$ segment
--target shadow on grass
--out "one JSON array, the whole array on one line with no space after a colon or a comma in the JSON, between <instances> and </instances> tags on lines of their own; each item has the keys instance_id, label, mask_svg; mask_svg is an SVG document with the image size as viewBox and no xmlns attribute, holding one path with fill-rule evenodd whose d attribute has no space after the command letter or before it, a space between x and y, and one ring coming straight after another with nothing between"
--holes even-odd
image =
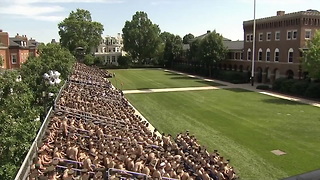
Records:
<instances>
[{"instance_id":1,"label":"shadow on grass","mask_svg":"<svg viewBox=\"0 0 320 180\"><path fill-rule=\"evenodd\" d=\"M190 80L195 78L183 76L180 75L176 77L172 77L169 79L190 79Z\"/></svg>"},{"instance_id":2,"label":"shadow on grass","mask_svg":"<svg viewBox=\"0 0 320 180\"><path fill-rule=\"evenodd\" d=\"M194 81L196 82L204 84L211 86L226 86L226 85L214 82L207 81L201 80L197 80L199 81Z\"/></svg>"},{"instance_id":3,"label":"shadow on grass","mask_svg":"<svg viewBox=\"0 0 320 180\"><path fill-rule=\"evenodd\" d=\"M172 76L181 76L181 75L174 73L168 72L167 71L165 75Z\"/></svg>"},{"instance_id":4,"label":"shadow on grass","mask_svg":"<svg viewBox=\"0 0 320 180\"><path fill-rule=\"evenodd\" d=\"M238 93L250 92L254 92L249 90L238 88L225 88L224 90L230 91Z\"/></svg>"},{"instance_id":5,"label":"shadow on grass","mask_svg":"<svg viewBox=\"0 0 320 180\"><path fill-rule=\"evenodd\" d=\"M306 104L298 102L288 100L284 99L266 99L262 100L263 102L268 103L282 105L306 105Z\"/></svg>"}]
</instances>

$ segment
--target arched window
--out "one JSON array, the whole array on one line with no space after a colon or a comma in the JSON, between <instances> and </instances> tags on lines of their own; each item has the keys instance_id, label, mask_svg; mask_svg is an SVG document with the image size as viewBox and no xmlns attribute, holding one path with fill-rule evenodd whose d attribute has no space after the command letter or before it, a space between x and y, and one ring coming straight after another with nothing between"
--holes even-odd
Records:
<instances>
[{"instance_id":1,"label":"arched window","mask_svg":"<svg viewBox=\"0 0 320 180\"><path fill-rule=\"evenodd\" d=\"M291 47L288 51L288 62L291 63L293 62L293 52L294 52L292 48Z\"/></svg>"},{"instance_id":2,"label":"arched window","mask_svg":"<svg viewBox=\"0 0 320 180\"><path fill-rule=\"evenodd\" d=\"M277 47L274 52L274 60L275 62L279 62L279 57L280 53L279 55L279 50Z\"/></svg>"},{"instance_id":3,"label":"arched window","mask_svg":"<svg viewBox=\"0 0 320 180\"><path fill-rule=\"evenodd\" d=\"M247 51L247 60L251 60L251 55L252 55L250 47Z\"/></svg>"},{"instance_id":4,"label":"arched window","mask_svg":"<svg viewBox=\"0 0 320 180\"><path fill-rule=\"evenodd\" d=\"M266 61L270 61L270 50L271 49L267 48L266 53Z\"/></svg>"},{"instance_id":5,"label":"arched window","mask_svg":"<svg viewBox=\"0 0 320 180\"><path fill-rule=\"evenodd\" d=\"M262 53L263 55L261 47L258 52L258 60L261 61L262 61Z\"/></svg>"}]
</instances>

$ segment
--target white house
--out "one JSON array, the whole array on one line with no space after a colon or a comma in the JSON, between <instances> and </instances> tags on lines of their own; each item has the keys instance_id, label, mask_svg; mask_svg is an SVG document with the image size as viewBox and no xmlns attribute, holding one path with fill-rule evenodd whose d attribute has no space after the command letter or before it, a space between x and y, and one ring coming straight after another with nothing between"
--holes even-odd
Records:
<instances>
[{"instance_id":1,"label":"white house","mask_svg":"<svg viewBox=\"0 0 320 180\"><path fill-rule=\"evenodd\" d=\"M104 61L104 64L110 64L118 66L118 58L121 56L125 55L125 53L123 50L123 41L122 37L120 33L118 33L116 37L108 36L106 36L103 40L103 41L96 49L94 54L98 57L102 57Z\"/></svg>"}]
</instances>

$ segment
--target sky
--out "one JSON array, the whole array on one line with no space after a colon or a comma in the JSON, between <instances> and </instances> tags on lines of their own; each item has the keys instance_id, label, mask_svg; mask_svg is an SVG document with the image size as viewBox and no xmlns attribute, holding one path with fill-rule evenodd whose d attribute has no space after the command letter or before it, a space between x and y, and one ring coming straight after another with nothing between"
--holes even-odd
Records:
<instances>
[{"instance_id":1,"label":"sky","mask_svg":"<svg viewBox=\"0 0 320 180\"><path fill-rule=\"evenodd\" d=\"M196 36L202 35L209 30L215 30L223 36L232 40L243 40L243 21L249 20L253 19L254 13L254 0L0 0L0 29L9 33L9 36L14 36L18 33L37 40L37 41L47 43L54 39L59 41L58 28L58 23L68 16L71 11L75 11L78 8L85 9L91 12L92 19L103 24L104 28L103 36L108 35L114 36L121 32L126 20L131 20L136 11L143 11L147 13L152 22L158 25L162 32L165 31L182 36L191 33ZM276 11L282 10L288 13L313 9L320 10L320 0L256 0L256 18L262 18L276 15Z\"/></svg>"}]
</instances>

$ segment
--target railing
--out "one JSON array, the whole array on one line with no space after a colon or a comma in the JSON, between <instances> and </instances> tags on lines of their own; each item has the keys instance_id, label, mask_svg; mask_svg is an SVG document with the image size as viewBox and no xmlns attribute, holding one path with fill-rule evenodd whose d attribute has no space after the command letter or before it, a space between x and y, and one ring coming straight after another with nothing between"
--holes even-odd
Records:
<instances>
[{"instance_id":1,"label":"railing","mask_svg":"<svg viewBox=\"0 0 320 180\"><path fill-rule=\"evenodd\" d=\"M44 134L48 124L50 120L49 121L49 116L51 113L53 108L51 107L41 127L28 152L17 174L15 178L15 180L25 180L29 174L30 168L29 168L32 163L32 161L35 156L37 152L38 146L41 142L42 138Z\"/></svg>"},{"instance_id":2,"label":"railing","mask_svg":"<svg viewBox=\"0 0 320 180\"><path fill-rule=\"evenodd\" d=\"M50 107L50 108L39 130L36 137L33 142L22 164L17 174L16 175L15 180L26 180L30 170L30 166L32 163L33 159L36 155L37 153L38 147L41 142L45 132L50 121L49 117L53 110L53 107ZM54 105L54 107L58 99L61 95L62 90L65 88L67 80L64 84L60 89L59 92L56 98L55 97Z\"/></svg>"}]
</instances>

